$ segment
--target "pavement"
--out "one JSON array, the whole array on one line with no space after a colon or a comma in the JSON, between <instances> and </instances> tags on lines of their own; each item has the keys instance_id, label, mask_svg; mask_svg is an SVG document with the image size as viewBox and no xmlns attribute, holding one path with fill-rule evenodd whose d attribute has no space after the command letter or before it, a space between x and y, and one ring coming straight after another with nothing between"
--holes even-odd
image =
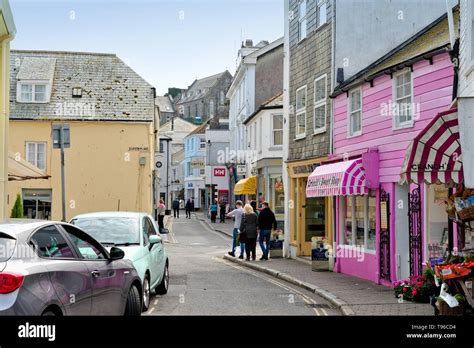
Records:
<instances>
[{"instance_id":1,"label":"pavement","mask_svg":"<svg viewBox=\"0 0 474 348\"><path fill-rule=\"evenodd\" d=\"M222 258L230 246L230 238L211 229L194 215L191 219L187 219L183 216L179 219L165 218L165 225L171 233L164 235L165 247L170 263L170 284L168 293L162 296L158 295L151 297L150 308L144 315L158 315L162 316L177 315L283 315L312 316L341 315L340 311L328 301L314 293L310 292L266 274L244 267Z\"/></svg>"},{"instance_id":2,"label":"pavement","mask_svg":"<svg viewBox=\"0 0 474 348\"><path fill-rule=\"evenodd\" d=\"M406 315L434 316L434 308L429 304L422 304L399 300L394 296L392 288L376 284L372 282L340 273L330 272L316 272L311 270L310 261L303 259L271 259L267 261L245 261L224 254L224 259L245 267L270 275L277 279L283 280L322 297L334 305L345 315L395 315L399 316ZM198 213L198 218L210 228L230 238L232 237L233 221L212 224L206 216ZM257 252L261 249L257 245Z\"/></svg>"}]
</instances>

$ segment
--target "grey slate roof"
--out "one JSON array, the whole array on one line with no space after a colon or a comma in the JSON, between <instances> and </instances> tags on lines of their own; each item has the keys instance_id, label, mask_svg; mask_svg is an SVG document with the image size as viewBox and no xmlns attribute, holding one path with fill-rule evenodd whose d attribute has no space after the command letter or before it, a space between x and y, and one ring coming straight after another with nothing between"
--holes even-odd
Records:
<instances>
[{"instance_id":1,"label":"grey slate roof","mask_svg":"<svg viewBox=\"0 0 474 348\"><path fill-rule=\"evenodd\" d=\"M163 112L168 113L172 113L175 111L174 106L169 97L167 96L157 96L155 102L158 107L163 114Z\"/></svg>"},{"instance_id":2,"label":"grey slate roof","mask_svg":"<svg viewBox=\"0 0 474 348\"><path fill-rule=\"evenodd\" d=\"M152 122L154 118L154 103L152 86L148 83L114 54L67 52L45 51L29 51L11 50L10 82L10 119L51 119L90 120L143 121ZM54 72L50 102L45 104L17 102L17 79L21 78L33 80L48 76L54 67ZM82 98L72 98L72 87L82 87Z\"/></svg>"},{"instance_id":3,"label":"grey slate roof","mask_svg":"<svg viewBox=\"0 0 474 348\"><path fill-rule=\"evenodd\" d=\"M184 103L192 101L197 100L204 97L209 89L215 85L218 81L226 72L225 70L224 72L217 74L204 78L197 80L195 80L185 93L183 93L178 103ZM193 93L190 96L189 93Z\"/></svg>"}]
</instances>

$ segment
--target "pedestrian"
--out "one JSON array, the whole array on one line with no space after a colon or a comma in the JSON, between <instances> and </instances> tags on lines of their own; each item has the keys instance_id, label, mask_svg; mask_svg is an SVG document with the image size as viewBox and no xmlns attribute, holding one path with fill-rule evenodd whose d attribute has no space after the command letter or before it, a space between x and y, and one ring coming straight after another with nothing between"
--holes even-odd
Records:
<instances>
[{"instance_id":1,"label":"pedestrian","mask_svg":"<svg viewBox=\"0 0 474 348\"><path fill-rule=\"evenodd\" d=\"M216 219L218 211L218 203L217 199L215 200L214 200L213 204L211 204L210 208L209 208L211 220L212 223L216 223Z\"/></svg>"},{"instance_id":2,"label":"pedestrian","mask_svg":"<svg viewBox=\"0 0 474 348\"><path fill-rule=\"evenodd\" d=\"M258 229L258 219L256 214L254 210L250 204L246 204L244 208L244 214L242 218L240 229L240 237L244 236L245 247L246 255L246 260L249 261L251 257L253 261L257 260L256 259L256 242L258 234L257 227Z\"/></svg>"},{"instance_id":3,"label":"pedestrian","mask_svg":"<svg viewBox=\"0 0 474 348\"><path fill-rule=\"evenodd\" d=\"M180 203L178 199L179 198L175 198L175 199L172 204L174 216L174 218L179 218Z\"/></svg>"},{"instance_id":4,"label":"pedestrian","mask_svg":"<svg viewBox=\"0 0 474 348\"><path fill-rule=\"evenodd\" d=\"M237 202L236 200L236 208L230 212L225 216L229 217L233 217L234 219L233 238L232 251L228 252L229 255L235 257L235 250L237 246L237 238L239 237L238 233L241 225L241 221L243 213L242 205L242 201L238 200ZM245 245L243 241L240 241L240 254L239 258L242 259L244 254Z\"/></svg>"},{"instance_id":5,"label":"pedestrian","mask_svg":"<svg viewBox=\"0 0 474 348\"><path fill-rule=\"evenodd\" d=\"M221 209L219 210L220 216L220 223L225 223L226 215L226 208L227 206L226 201L222 200L221 200L219 208Z\"/></svg>"},{"instance_id":6,"label":"pedestrian","mask_svg":"<svg viewBox=\"0 0 474 348\"><path fill-rule=\"evenodd\" d=\"M259 210L257 208L257 202L254 200L253 199L250 203L250 204L257 216L257 218L259 214Z\"/></svg>"},{"instance_id":7,"label":"pedestrian","mask_svg":"<svg viewBox=\"0 0 474 348\"><path fill-rule=\"evenodd\" d=\"M258 224L260 232L259 235L259 242L263 255L259 260L268 260L270 244L270 240L272 229L275 230L277 229L277 221L274 212L270 208L268 202L262 202L262 209L258 217Z\"/></svg>"},{"instance_id":8,"label":"pedestrian","mask_svg":"<svg viewBox=\"0 0 474 348\"><path fill-rule=\"evenodd\" d=\"M191 198L190 197L186 203L185 208L186 216L187 220L188 218L191 219L191 212L193 209L193 203Z\"/></svg>"},{"instance_id":9,"label":"pedestrian","mask_svg":"<svg viewBox=\"0 0 474 348\"><path fill-rule=\"evenodd\" d=\"M158 219L159 231L161 232L164 227L164 220L165 212L166 208L163 200L161 198L159 202L158 213Z\"/></svg>"}]
</instances>

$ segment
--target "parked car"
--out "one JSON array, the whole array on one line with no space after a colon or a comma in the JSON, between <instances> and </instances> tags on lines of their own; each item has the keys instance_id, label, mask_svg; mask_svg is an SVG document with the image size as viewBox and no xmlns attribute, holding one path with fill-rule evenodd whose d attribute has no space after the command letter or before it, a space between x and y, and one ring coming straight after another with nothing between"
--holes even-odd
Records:
<instances>
[{"instance_id":1,"label":"parked car","mask_svg":"<svg viewBox=\"0 0 474 348\"><path fill-rule=\"evenodd\" d=\"M17 220L13 219L0 222L0 315L56 316L71 315L140 315L142 304L142 283L132 263L128 260L124 260L124 251L116 247L108 251L96 240L76 226L59 222L31 220Z\"/></svg>"},{"instance_id":2,"label":"parked car","mask_svg":"<svg viewBox=\"0 0 474 348\"><path fill-rule=\"evenodd\" d=\"M148 309L150 301L150 297L153 292L162 295L167 293L169 282L169 262L157 224L150 215L144 213L124 212L100 212L79 215L72 219L71 223L79 227L88 233L107 247L119 247L123 249L125 253L125 258L131 260L137 271L142 282L143 296L143 312Z\"/></svg>"}]
</instances>

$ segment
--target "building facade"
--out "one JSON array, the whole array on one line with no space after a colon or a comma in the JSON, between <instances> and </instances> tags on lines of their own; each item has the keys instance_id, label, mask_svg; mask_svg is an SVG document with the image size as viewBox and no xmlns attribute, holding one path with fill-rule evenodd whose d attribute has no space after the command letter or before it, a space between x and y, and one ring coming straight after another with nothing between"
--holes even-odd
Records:
<instances>
[{"instance_id":1,"label":"building facade","mask_svg":"<svg viewBox=\"0 0 474 348\"><path fill-rule=\"evenodd\" d=\"M332 23L334 15L334 1L291 0L286 2L289 24L288 33L289 77L288 90L289 98L288 123L289 131L288 152L285 160L289 178L289 211L288 229L286 234L289 256L311 256L311 242L313 237L321 237L332 243L332 202L331 197L307 198L305 192L308 177L316 167L325 159L330 152L331 132L331 104L329 96L332 78Z\"/></svg>"},{"instance_id":2,"label":"building facade","mask_svg":"<svg viewBox=\"0 0 474 348\"><path fill-rule=\"evenodd\" d=\"M8 189L8 208L11 209L18 192L22 197L26 218L35 218L60 220L62 215L60 150L53 148L52 129L58 125L70 125L70 147L65 149L65 174L66 220L78 214L94 211L132 211L153 212L153 193L152 189L155 141L155 105L153 88L114 54L36 51L12 51L10 70L10 150L18 157L26 160L51 177L47 180L12 182Z\"/></svg>"},{"instance_id":3,"label":"building facade","mask_svg":"<svg viewBox=\"0 0 474 348\"><path fill-rule=\"evenodd\" d=\"M206 122L187 135L184 139L185 152L183 164L184 166L184 186L185 200L194 199L195 209L204 209L206 206L207 196L205 180L206 174L206 154L207 144L205 134L207 123Z\"/></svg>"},{"instance_id":4,"label":"building facade","mask_svg":"<svg viewBox=\"0 0 474 348\"><path fill-rule=\"evenodd\" d=\"M227 70L221 73L204 78L196 80L190 85L186 91L181 94L180 99L176 102L178 113L183 118L200 122L204 122L218 115L223 116L228 114L228 107L225 96L232 79L232 75Z\"/></svg>"}]
</instances>

